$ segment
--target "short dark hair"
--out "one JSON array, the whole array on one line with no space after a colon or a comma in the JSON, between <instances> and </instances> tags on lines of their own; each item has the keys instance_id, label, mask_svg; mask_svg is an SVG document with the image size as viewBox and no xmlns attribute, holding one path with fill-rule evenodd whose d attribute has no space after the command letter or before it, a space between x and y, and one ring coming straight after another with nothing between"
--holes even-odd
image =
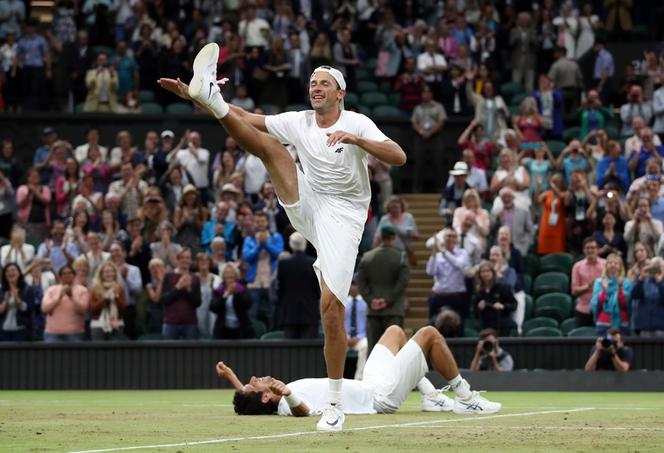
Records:
<instances>
[{"instance_id":1,"label":"short dark hair","mask_svg":"<svg viewBox=\"0 0 664 453\"><path fill-rule=\"evenodd\" d=\"M265 403L262 400L263 392L248 392L236 391L233 400L234 412L239 415L270 415L276 412L278 408L277 404L271 400Z\"/></svg>"},{"instance_id":2,"label":"short dark hair","mask_svg":"<svg viewBox=\"0 0 664 453\"><path fill-rule=\"evenodd\" d=\"M621 332L619 328L615 327L612 327L608 329L606 333L608 335L614 335L621 334Z\"/></svg>"},{"instance_id":3,"label":"short dark hair","mask_svg":"<svg viewBox=\"0 0 664 453\"><path fill-rule=\"evenodd\" d=\"M254 213L254 219L259 218L257 217L262 217L269 221L269 217L266 212L262 211L258 211Z\"/></svg>"},{"instance_id":4,"label":"short dark hair","mask_svg":"<svg viewBox=\"0 0 664 453\"><path fill-rule=\"evenodd\" d=\"M492 328L486 328L479 332L479 336L480 340L483 340L490 336L494 336L494 337L498 338L498 335L496 330Z\"/></svg>"},{"instance_id":5,"label":"short dark hair","mask_svg":"<svg viewBox=\"0 0 664 453\"><path fill-rule=\"evenodd\" d=\"M594 237L590 236L585 238L582 243L582 247L584 248L588 243L593 242L597 243L597 241Z\"/></svg>"}]
</instances>

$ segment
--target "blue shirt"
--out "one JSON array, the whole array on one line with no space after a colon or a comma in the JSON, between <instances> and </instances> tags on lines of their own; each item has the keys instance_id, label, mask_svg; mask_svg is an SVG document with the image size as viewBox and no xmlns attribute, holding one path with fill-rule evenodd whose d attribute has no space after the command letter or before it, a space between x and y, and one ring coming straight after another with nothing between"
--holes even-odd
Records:
<instances>
[{"instance_id":1,"label":"blue shirt","mask_svg":"<svg viewBox=\"0 0 664 453\"><path fill-rule=\"evenodd\" d=\"M61 245L54 245L51 239L46 240L51 242L51 247L50 258L54 268L56 275L67 263L67 259L64 254ZM70 256L75 259L79 254L77 247L73 244L70 243L67 247L67 251ZM39 245L37 255L40 257L46 257L47 255L45 242Z\"/></svg>"},{"instance_id":2,"label":"blue shirt","mask_svg":"<svg viewBox=\"0 0 664 453\"><path fill-rule=\"evenodd\" d=\"M356 308L356 323L357 333L356 338L361 339L366 338L367 308L368 310L367 304L360 294L355 298ZM345 306L345 326L347 335L350 336L351 328L351 315L352 311L353 297L348 296Z\"/></svg>"},{"instance_id":3,"label":"blue shirt","mask_svg":"<svg viewBox=\"0 0 664 453\"><path fill-rule=\"evenodd\" d=\"M595 61L594 70L594 79L601 79L603 71L606 69L609 77L614 77L614 60L612 55L606 49L602 49L598 54Z\"/></svg>"},{"instance_id":4,"label":"blue shirt","mask_svg":"<svg viewBox=\"0 0 664 453\"><path fill-rule=\"evenodd\" d=\"M20 61L24 67L37 67L41 68L45 66L45 62L44 55L48 52L49 48L48 44L44 37L40 35L35 35L33 36L25 36L20 39L17 44L17 53Z\"/></svg>"},{"instance_id":5,"label":"blue shirt","mask_svg":"<svg viewBox=\"0 0 664 453\"><path fill-rule=\"evenodd\" d=\"M134 85L134 73L139 70L138 65L134 59L126 55L122 57L117 57L116 63L117 65L118 80L119 84L118 91L118 97L123 99L124 94L132 90Z\"/></svg>"},{"instance_id":6,"label":"blue shirt","mask_svg":"<svg viewBox=\"0 0 664 453\"><path fill-rule=\"evenodd\" d=\"M40 164L46 161L49 153L49 148L47 145L43 145L35 150L35 153L33 157L33 164ZM51 179L50 174L48 167L40 171L41 179L41 183L44 185L49 185Z\"/></svg>"},{"instance_id":7,"label":"blue shirt","mask_svg":"<svg viewBox=\"0 0 664 453\"><path fill-rule=\"evenodd\" d=\"M588 166L586 158L581 156L578 160L574 160L570 157L566 157L563 161L564 175L565 183L569 184L571 177L572 172L578 169L587 170Z\"/></svg>"},{"instance_id":8,"label":"blue shirt","mask_svg":"<svg viewBox=\"0 0 664 453\"><path fill-rule=\"evenodd\" d=\"M634 177L635 179L645 175L646 166L646 162L649 158L654 157L664 158L664 146L655 146L655 152L651 152L647 151L642 147L640 153L638 157L637 165L634 172ZM633 151L630 155L628 160L631 161L636 151Z\"/></svg>"},{"instance_id":9,"label":"blue shirt","mask_svg":"<svg viewBox=\"0 0 664 453\"><path fill-rule=\"evenodd\" d=\"M225 255L227 260L231 261L235 258L232 256L235 246L235 235L236 227L235 223L226 221L224 224L224 231L222 236L226 244L226 251ZM210 253L212 240L216 237L215 230L216 225L219 223L216 219L206 222L204 225L201 236L201 245L206 253Z\"/></svg>"},{"instance_id":10,"label":"blue shirt","mask_svg":"<svg viewBox=\"0 0 664 453\"><path fill-rule=\"evenodd\" d=\"M651 203L651 214L653 218L658 220L664 223L664 198L660 197L655 201L656 202Z\"/></svg>"},{"instance_id":11,"label":"blue shirt","mask_svg":"<svg viewBox=\"0 0 664 453\"><path fill-rule=\"evenodd\" d=\"M619 156L616 160L609 157L603 157L598 163L596 170L596 183L599 189L603 189L605 184L608 182L615 181L615 176L611 175L609 179L608 170L613 163L613 168L619 179L619 183L621 184L623 192L627 193L630 183L629 170L627 161L623 156Z\"/></svg>"}]
</instances>

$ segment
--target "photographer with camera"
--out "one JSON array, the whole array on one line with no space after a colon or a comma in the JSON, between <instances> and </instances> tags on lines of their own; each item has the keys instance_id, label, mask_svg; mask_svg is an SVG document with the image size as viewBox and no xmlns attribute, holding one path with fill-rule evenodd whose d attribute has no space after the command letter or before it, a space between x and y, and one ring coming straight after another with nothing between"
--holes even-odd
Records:
<instances>
[{"instance_id":1,"label":"photographer with camera","mask_svg":"<svg viewBox=\"0 0 664 453\"><path fill-rule=\"evenodd\" d=\"M114 66L110 64L107 53L101 52L97 55L96 66L86 72L85 82L88 92L84 107L84 112L117 112L117 93L119 85L119 81L117 72Z\"/></svg>"},{"instance_id":2,"label":"photographer with camera","mask_svg":"<svg viewBox=\"0 0 664 453\"><path fill-rule=\"evenodd\" d=\"M502 349L499 345L498 333L494 329L488 328L483 330L479 334L479 339L470 367L472 371L512 371L514 366L513 359L509 353Z\"/></svg>"},{"instance_id":3,"label":"photographer with camera","mask_svg":"<svg viewBox=\"0 0 664 453\"><path fill-rule=\"evenodd\" d=\"M591 354L585 366L586 371L604 370L626 372L630 369L633 359L633 352L630 347L625 346L619 328L610 328L604 337L598 337L591 351Z\"/></svg>"}]
</instances>

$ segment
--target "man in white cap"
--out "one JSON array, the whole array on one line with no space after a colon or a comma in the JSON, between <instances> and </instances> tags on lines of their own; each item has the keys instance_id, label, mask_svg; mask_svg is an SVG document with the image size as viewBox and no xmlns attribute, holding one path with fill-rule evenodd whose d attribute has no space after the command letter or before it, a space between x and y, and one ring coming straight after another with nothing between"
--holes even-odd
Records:
<instances>
[{"instance_id":1,"label":"man in white cap","mask_svg":"<svg viewBox=\"0 0 664 453\"><path fill-rule=\"evenodd\" d=\"M160 79L159 83L164 88L199 104L210 112L243 149L260 158L265 164L281 203L293 225L317 250L318 258L314 266L321 288L321 311L325 340L324 352L329 380L328 404L317 426L320 431L341 431L344 419L341 403L341 389L347 344L344 323L344 303L350 287L354 266L371 196L367 164L369 153L389 165L403 165L407 158L400 146L382 133L371 120L364 115L342 110L346 85L342 73L328 66L318 67L310 77L309 94L313 111L288 112L269 116L252 114L226 103L221 95L216 75L219 47L213 43L202 48L194 62L194 75L189 87L178 80ZM303 169L298 168L282 142L295 145Z\"/></svg>"},{"instance_id":2,"label":"man in white cap","mask_svg":"<svg viewBox=\"0 0 664 453\"><path fill-rule=\"evenodd\" d=\"M453 179L454 183L444 188L442 195L440 206L440 215L446 218L450 225L455 208L461 207L464 193L471 187L467 184L468 166L464 161L457 161L449 174Z\"/></svg>"}]
</instances>

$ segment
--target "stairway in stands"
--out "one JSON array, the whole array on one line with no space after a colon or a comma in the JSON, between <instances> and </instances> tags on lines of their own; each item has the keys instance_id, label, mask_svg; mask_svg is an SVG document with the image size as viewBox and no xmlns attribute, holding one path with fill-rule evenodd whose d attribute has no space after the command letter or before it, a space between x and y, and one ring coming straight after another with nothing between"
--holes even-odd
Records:
<instances>
[{"instance_id":1,"label":"stairway in stands","mask_svg":"<svg viewBox=\"0 0 664 453\"><path fill-rule=\"evenodd\" d=\"M428 312L427 299L430 294L434 279L426 275L426 264L430 253L425 247L426 240L437 232L444 226L444 222L438 213L440 194L401 194L407 204L407 209L415 218L418 230L423 239L412 242L418 261L417 266L411 268L410 281L405 294L409 304L409 309L406 314L405 329L417 329L428 324Z\"/></svg>"}]
</instances>

